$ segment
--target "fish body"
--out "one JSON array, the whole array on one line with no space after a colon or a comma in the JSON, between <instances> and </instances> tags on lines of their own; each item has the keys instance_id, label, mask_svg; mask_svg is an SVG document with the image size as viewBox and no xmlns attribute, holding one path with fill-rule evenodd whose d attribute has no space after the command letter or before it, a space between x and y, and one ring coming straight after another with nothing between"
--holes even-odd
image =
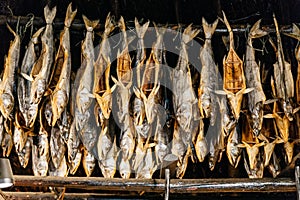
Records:
<instances>
[{"instance_id":1,"label":"fish body","mask_svg":"<svg viewBox=\"0 0 300 200\"><path fill-rule=\"evenodd\" d=\"M237 145L240 144L239 134L237 126L229 133L228 140L226 148L226 152L229 162L232 166L236 168L238 166L241 156L241 148Z\"/></svg>"},{"instance_id":2,"label":"fish body","mask_svg":"<svg viewBox=\"0 0 300 200\"><path fill-rule=\"evenodd\" d=\"M55 127L52 127L50 137L50 149L51 159L53 164L55 168L58 168L60 165L62 161L63 158L64 160L64 156L66 151L66 145L62 137L60 129Z\"/></svg>"},{"instance_id":3,"label":"fish body","mask_svg":"<svg viewBox=\"0 0 300 200\"><path fill-rule=\"evenodd\" d=\"M216 115L215 115L217 107L216 98L213 91L217 89L218 85L218 69L215 63L211 44L211 40L218 23L218 19L212 24L208 24L204 18L202 18L202 22L205 35L205 42L203 47L200 52L200 58L202 66L200 77L200 85L198 90L198 94L199 98L198 101L198 105L200 110L201 116L206 118L210 118L211 125L214 125L216 119Z\"/></svg>"},{"instance_id":4,"label":"fish body","mask_svg":"<svg viewBox=\"0 0 300 200\"><path fill-rule=\"evenodd\" d=\"M103 115L105 119L109 119L112 107L112 93L115 87L111 88L109 83L110 77L110 67L111 63L110 59L111 55L111 50L108 38L110 34L114 29L115 27L112 21L110 14L109 13L106 19L104 32L102 35L102 41L100 45L98 57L95 63L95 78L93 90L93 94L94 94L99 105L102 111Z\"/></svg>"},{"instance_id":5,"label":"fish body","mask_svg":"<svg viewBox=\"0 0 300 200\"><path fill-rule=\"evenodd\" d=\"M204 123L202 119L200 119L199 127L199 131L196 142L195 146L197 158L198 158L199 162L203 162L208 152L208 147L204 134Z\"/></svg>"},{"instance_id":6,"label":"fish body","mask_svg":"<svg viewBox=\"0 0 300 200\"><path fill-rule=\"evenodd\" d=\"M67 105L69 100L70 90L71 66L71 61L70 38L70 34L69 29L76 14L77 10L72 11L72 4L69 4L67 10L64 24L64 28L60 36L60 43L56 57L54 62L55 70L60 71L55 73L55 75L59 73L58 78L55 88L51 95L51 102L52 106L53 114L52 126L54 126L56 122L60 117L62 113L65 109ZM51 79L57 78L58 77L51 77ZM57 80L53 80L54 83Z\"/></svg>"},{"instance_id":7,"label":"fish body","mask_svg":"<svg viewBox=\"0 0 300 200\"><path fill-rule=\"evenodd\" d=\"M42 44L42 50L41 54L36 63L35 63L31 72L31 76L33 79L30 94L30 103L33 104L39 104L41 100L47 89L48 82L49 80L54 59L54 33L52 24L56 14L56 7L53 7L51 10L47 5L44 9L44 14L46 22L46 27L43 34L41 38Z\"/></svg>"},{"instance_id":8,"label":"fish body","mask_svg":"<svg viewBox=\"0 0 300 200\"><path fill-rule=\"evenodd\" d=\"M112 145L109 151L105 156L105 158L100 161L99 162L99 166L104 177L105 178L113 178L116 172L117 164L116 159L117 161L117 155L118 155L116 143L116 137L115 137Z\"/></svg>"},{"instance_id":9,"label":"fish body","mask_svg":"<svg viewBox=\"0 0 300 200\"><path fill-rule=\"evenodd\" d=\"M255 51L252 45L252 41L253 39L262 37L266 35L267 33L259 28L261 20L258 20L253 26L248 35L246 54L245 65L245 73L247 85L248 88L254 88L254 91L248 94L248 99L249 109L251 113L251 118L252 118L251 122L254 135L258 136L259 133L262 127L263 117L263 105L266 100L266 97L263 90L260 77L260 67L257 63L255 59Z\"/></svg>"},{"instance_id":10,"label":"fish body","mask_svg":"<svg viewBox=\"0 0 300 200\"><path fill-rule=\"evenodd\" d=\"M21 76L19 76L18 81L17 89L19 108L23 118L24 118L26 127L32 127L37 116L37 109L33 109L30 107L35 107L30 104L30 92L32 83L30 79L31 79L30 74L34 64L38 58L37 57L35 50L35 46L38 42L41 34L44 29L44 27L42 27L34 34L29 42L24 56L22 62L20 69Z\"/></svg>"},{"instance_id":11,"label":"fish body","mask_svg":"<svg viewBox=\"0 0 300 200\"><path fill-rule=\"evenodd\" d=\"M14 40L10 43L10 45L7 57L5 59L3 76L1 81L0 84L0 110L2 114L5 119L12 119L15 101L14 95L15 79L15 74L19 66L20 48L20 36L17 34L8 26L8 27L10 31L14 36Z\"/></svg>"},{"instance_id":12,"label":"fish body","mask_svg":"<svg viewBox=\"0 0 300 200\"><path fill-rule=\"evenodd\" d=\"M19 160L20 163L23 168L26 168L29 162L30 156L31 158L32 148L32 137L28 137L26 141L25 145L21 151L17 152L17 153Z\"/></svg>"},{"instance_id":13,"label":"fish body","mask_svg":"<svg viewBox=\"0 0 300 200\"><path fill-rule=\"evenodd\" d=\"M34 138L32 149L32 162L33 172L35 176L47 176L49 166L48 165L49 157L50 159L49 152L49 145L47 132L44 131L42 127L38 136L37 135L35 140Z\"/></svg>"},{"instance_id":14,"label":"fish body","mask_svg":"<svg viewBox=\"0 0 300 200\"><path fill-rule=\"evenodd\" d=\"M71 125L70 130L69 136L67 142L67 156L70 169L70 173L73 174L75 174L81 162L82 154L81 147L80 149L81 142L78 136L78 132L76 131L75 122L74 120Z\"/></svg>"}]
</instances>

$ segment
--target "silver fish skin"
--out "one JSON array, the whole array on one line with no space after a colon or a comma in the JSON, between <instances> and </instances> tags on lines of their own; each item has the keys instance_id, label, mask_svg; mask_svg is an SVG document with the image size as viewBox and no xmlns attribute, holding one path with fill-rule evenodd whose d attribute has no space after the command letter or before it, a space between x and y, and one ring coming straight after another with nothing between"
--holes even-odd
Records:
<instances>
[{"instance_id":1,"label":"silver fish skin","mask_svg":"<svg viewBox=\"0 0 300 200\"><path fill-rule=\"evenodd\" d=\"M49 145L47 132L40 130L40 134L37 137L37 144L33 143L32 150L32 162L33 172L35 176L47 176L48 170L48 163L50 158L49 153Z\"/></svg>"},{"instance_id":2,"label":"silver fish skin","mask_svg":"<svg viewBox=\"0 0 300 200\"><path fill-rule=\"evenodd\" d=\"M4 126L5 130L1 144L3 153L4 158L5 157L9 157L10 154L13 147L13 126L12 121L11 121L7 119L4 122Z\"/></svg>"},{"instance_id":3,"label":"silver fish skin","mask_svg":"<svg viewBox=\"0 0 300 200\"><path fill-rule=\"evenodd\" d=\"M93 154L89 153L87 149L85 147L83 151L83 156L82 161L83 167L87 177L90 177L94 170L95 169L96 161L95 156L94 158Z\"/></svg>"},{"instance_id":4,"label":"silver fish skin","mask_svg":"<svg viewBox=\"0 0 300 200\"><path fill-rule=\"evenodd\" d=\"M23 168L26 168L29 162L30 156L31 158L32 148L32 137L28 137L24 147L20 152L17 152L17 153L19 160L20 163Z\"/></svg>"},{"instance_id":5,"label":"silver fish skin","mask_svg":"<svg viewBox=\"0 0 300 200\"><path fill-rule=\"evenodd\" d=\"M56 128L57 127L52 127L50 137L50 154L52 162L55 168L57 168L61 165L60 164L64 158L64 157L66 150L66 145L63 138L62 137L60 129Z\"/></svg>"},{"instance_id":6,"label":"silver fish skin","mask_svg":"<svg viewBox=\"0 0 300 200\"><path fill-rule=\"evenodd\" d=\"M41 100L47 89L48 83L49 80L54 59L54 35L53 26L52 24L56 14L56 7L53 7L51 10L47 5L44 9L44 14L46 22L46 27L43 34L41 38L42 44L42 51L40 56L38 60L33 68L31 75L33 79L32 85L30 93L30 103L33 104L39 104ZM38 72L34 71L37 70Z\"/></svg>"},{"instance_id":7,"label":"silver fish skin","mask_svg":"<svg viewBox=\"0 0 300 200\"><path fill-rule=\"evenodd\" d=\"M25 121L25 123L26 127L30 127L32 126L34 122L29 123L30 121L34 121L31 116L38 116L29 112L31 106L29 101L30 101L31 79L30 74L33 66L37 59L37 56L35 50L35 46L38 42L41 34L44 30L44 26L37 31L35 33L31 38L27 46L27 48L21 64L20 71L21 74L18 79L17 93L18 97L19 108Z\"/></svg>"},{"instance_id":8,"label":"silver fish skin","mask_svg":"<svg viewBox=\"0 0 300 200\"><path fill-rule=\"evenodd\" d=\"M202 64L202 67L200 75L200 85L198 90L199 102L198 102L200 110L201 115L206 118L210 118L210 125L214 125L216 118L217 106L216 97L213 91L217 89L218 85L218 80L220 75L217 67L215 63L211 44L211 40L218 23L217 19L213 24L208 24L204 18L202 18L202 23L205 35L205 42L200 52L200 60Z\"/></svg>"},{"instance_id":9,"label":"silver fish skin","mask_svg":"<svg viewBox=\"0 0 300 200\"><path fill-rule=\"evenodd\" d=\"M10 32L14 35L14 39L10 44L10 45L7 57L5 58L4 69L2 80L0 83L0 110L2 114L5 119L12 119L13 111L15 106L14 89L16 83L15 82L15 76L18 66L19 68L20 46L20 36L13 31L9 26L7 26Z\"/></svg>"},{"instance_id":10,"label":"silver fish skin","mask_svg":"<svg viewBox=\"0 0 300 200\"><path fill-rule=\"evenodd\" d=\"M257 63L255 59L255 50L252 45L252 41L253 39L262 37L268 34L264 31L259 28L261 20L258 20L253 26L250 31L248 35L247 46L246 50L245 69L245 74L247 86L249 88L254 88L254 91L248 94L248 102L249 108L251 115L252 120L250 121L253 132L255 136L258 136L262 127L263 117L263 105L266 100L266 97L263 90L261 82L260 73L260 67Z\"/></svg>"},{"instance_id":11,"label":"silver fish skin","mask_svg":"<svg viewBox=\"0 0 300 200\"><path fill-rule=\"evenodd\" d=\"M229 162L232 166L236 168L238 166L241 156L241 148L237 145L240 143L239 138L239 134L237 130L237 125L231 132L229 135L227 144L226 148L226 152Z\"/></svg>"}]
</instances>

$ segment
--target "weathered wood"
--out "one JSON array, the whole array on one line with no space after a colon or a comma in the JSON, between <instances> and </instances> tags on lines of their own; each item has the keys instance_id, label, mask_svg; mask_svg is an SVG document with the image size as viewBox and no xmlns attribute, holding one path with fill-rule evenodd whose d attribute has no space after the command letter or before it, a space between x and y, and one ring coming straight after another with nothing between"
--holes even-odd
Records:
<instances>
[{"instance_id":1,"label":"weathered wood","mask_svg":"<svg viewBox=\"0 0 300 200\"><path fill-rule=\"evenodd\" d=\"M19 24L23 25L27 23L30 19L30 17L20 16L10 16L0 15L0 26L5 24L7 23L11 25L16 25L19 20ZM85 26L82 20L76 19L75 19L72 24L70 28L72 30L85 30ZM232 31L235 33L243 33L248 30L248 29L247 25L241 25L235 24L237 25L232 25ZM57 19L54 19L53 25L55 29L63 29L64 23L64 19L59 18L55 18ZM35 17L33 21L33 25L36 27L40 27L45 25L45 21L43 18L39 17ZM261 27L261 29L269 33L275 33L276 31L273 25L266 25ZM288 25L284 26L281 26L281 30L280 31L284 33L291 33L292 31L292 25ZM225 27L223 28L216 28L215 33L219 34L223 34L228 33L228 31ZM95 27L95 31L104 29L104 25L105 24L101 23ZM177 27L178 29L178 24L168 24L168 26L167 27L173 29L171 30L176 30ZM127 24L126 22L126 27L130 28L134 28L135 27L133 22L128 22ZM202 25L198 25L194 24L193 27L199 29L203 33ZM183 28L187 26L188 25L180 24ZM166 25L160 24L157 25L161 26L165 26ZM296 23L296 25L300 26L300 23Z\"/></svg>"},{"instance_id":2,"label":"weathered wood","mask_svg":"<svg viewBox=\"0 0 300 200\"><path fill-rule=\"evenodd\" d=\"M48 186L74 188L87 190L124 191L142 191L149 192L164 193L165 189L165 179L160 179L143 180L137 179L130 179L126 180L118 178L111 179L107 179L100 177L91 177L87 178L83 177L53 177L49 176L45 177L23 176L14 176L15 182L15 186L20 187L41 187L39 186L48 187ZM223 193L240 192L296 192L296 187L295 180L288 178L280 178L276 179L268 178L259 179L237 178L227 178L225 179L174 179L170 180L170 193L212 193L221 192Z\"/></svg>"}]
</instances>

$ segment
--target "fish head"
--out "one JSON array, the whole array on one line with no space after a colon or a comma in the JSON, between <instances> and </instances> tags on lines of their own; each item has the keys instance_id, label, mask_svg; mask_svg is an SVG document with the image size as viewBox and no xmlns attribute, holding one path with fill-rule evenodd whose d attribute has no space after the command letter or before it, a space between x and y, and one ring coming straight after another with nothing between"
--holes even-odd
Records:
<instances>
[{"instance_id":1,"label":"fish head","mask_svg":"<svg viewBox=\"0 0 300 200\"><path fill-rule=\"evenodd\" d=\"M34 124L38 113L38 104L30 104L26 113L26 115L24 115L24 119L25 121L26 127L33 127Z\"/></svg>"},{"instance_id":2,"label":"fish head","mask_svg":"<svg viewBox=\"0 0 300 200\"><path fill-rule=\"evenodd\" d=\"M192 113L193 115L192 109L193 105L191 103L187 102L183 102L178 108L177 111L176 118L180 127L186 132L190 131L190 126L192 119Z\"/></svg>"},{"instance_id":3,"label":"fish head","mask_svg":"<svg viewBox=\"0 0 300 200\"><path fill-rule=\"evenodd\" d=\"M113 178L116 172L116 160L112 157L111 157L106 160L102 160L104 161L99 162L99 166L104 177L105 178Z\"/></svg>"},{"instance_id":4,"label":"fish head","mask_svg":"<svg viewBox=\"0 0 300 200\"><path fill-rule=\"evenodd\" d=\"M95 157L86 150L84 150L83 163L83 167L85 172L87 176L87 177L91 176L91 175L95 168L96 163L95 162Z\"/></svg>"},{"instance_id":5,"label":"fish head","mask_svg":"<svg viewBox=\"0 0 300 200\"><path fill-rule=\"evenodd\" d=\"M11 95L7 93L3 93L0 97L0 106L1 104L0 109L2 114L7 120L7 118L9 119L12 117L10 116L13 110L14 106L14 99L12 95L11 97Z\"/></svg>"},{"instance_id":6,"label":"fish head","mask_svg":"<svg viewBox=\"0 0 300 200\"><path fill-rule=\"evenodd\" d=\"M68 98L66 92L62 90L58 90L60 91L55 92L52 99L52 113L53 115L52 126L54 126L57 120L57 118L58 120L65 109L66 106L68 102ZM49 121L48 122L49 124Z\"/></svg>"},{"instance_id":7,"label":"fish head","mask_svg":"<svg viewBox=\"0 0 300 200\"><path fill-rule=\"evenodd\" d=\"M129 160L127 160L121 159L119 166L120 174L123 179L129 179L131 174L131 169L130 165Z\"/></svg>"},{"instance_id":8,"label":"fish head","mask_svg":"<svg viewBox=\"0 0 300 200\"><path fill-rule=\"evenodd\" d=\"M196 150L196 154L199 161L199 162L203 162L208 152L208 146L206 141L204 137L203 139L198 141L198 139L195 146Z\"/></svg>"},{"instance_id":9,"label":"fish head","mask_svg":"<svg viewBox=\"0 0 300 200\"><path fill-rule=\"evenodd\" d=\"M257 165L257 156L259 156L259 147L264 145L264 142L255 144L251 146L251 145L245 142L243 142L243 144L237 146L240 147L245 147L247 152L248 158L249 158L250 170L255 170L255 169Z\"/></svg>"},{"instance_id":10,"label":"fish head","mask_svg":"<svg viewBox=\"0 0 300 200\"><path fill-rule=\"evenodd\" d=\"M123 135L120 142L120 146L122 153L123 159L126 160L131 158L134 152L135 146L135 139L133 138L133 134L130 128L128 128L123 134Z\"/></svg>"}]
</instances>

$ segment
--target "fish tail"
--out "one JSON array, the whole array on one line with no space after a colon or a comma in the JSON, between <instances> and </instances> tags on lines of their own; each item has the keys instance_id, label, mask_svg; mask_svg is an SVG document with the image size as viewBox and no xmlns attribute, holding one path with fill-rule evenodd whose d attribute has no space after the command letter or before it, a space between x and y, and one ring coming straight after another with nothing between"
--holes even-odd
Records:
<instances>
[{"instance_id":1,"label":"fish tail","mask_svg":"<svg viewBox=\"0 0 300 200\"><path fill-rule=\"evenodd\" d=\"M223 13L224 22L227 28L229 33L230 47L234 48L234 38L232 30L228 21L224 12L225 11L222 11Z\"/></svg>"},{"instance_id":2,"label":"fish tail","mask_svg":"<svg viewBox=\"0 0 300 200\"><path fill-rule=\"evenodd\" d=\"M138 38L143 38L148 28L150 21L147 22L141 26L138 21L136 17L135 19L135 25Z\"/></svg>"},{"instance_id":3,"label":"fish tail","mask_svg":"<svg viewBox=\"0 0 300 200\"><path fill-rule=\"evenodd\" d=\"M70 3L67 9L66 15L65 19L64 24L66 27L70 27L72 23L72 20L73 22L75 15L76 17L77 10L76 8L73 12L72 7L72 3Z\"/></svg>"},{"instance_id":4,"label":"fish tail","mask_svg":"<svg viewBox=\"0 0 300 200\"><path fill-rule=\"evenodd\" d=\"M91 31L98 25L99 21L100 20L90 20L84 15L82 16L85 24L86 29L89 31Z\"/></svg>"},{"instance_id":5,"label":"fish tail","mask_svg":"<svg viewBox=\"0 0 300 200\"><path fill-rule=\"evenodd\" d=\"M208 24L206 20L204 19L206 18L202 18L202 23L205 36L206 39L211 39L213 34L214 34L216 28L218 23L218 19L213 22L212 24Z\"/></svg>"},{"instance_id":6,"label":"fish tail","mask_svg":"<svg viewBox=\"0 0 300 200\"><path fill-rule=\"evenodd\" d=\"M45 28L46 27L41 27L43 28L38 29L34 34L31 39L35 45L38 41L38 38Z\"/></svg>"},{"instance_id":7,"label":"fish tail","mask_svg":"<svg viewBox=\"0 0 300 200\"><path fill-rule=\"evenodd\" d=\"M47 24L52 24L54 19L56 15L56 6L51 9L50 9L48 5L44 8L44 13L45 19Z\"/></svg>"},{"instance_id":8,"label":"fish tail","mask_svg":"<svg viewBox=\"0 0 300 200\"><path fill-rule=\"evenodd\" d=\"M158 27L156 23L154 21L153 23L156 33L157 36L162 35L164 35L167 29L167 26L163 27Z\"/></svg>"},{"instance_id":9,"label":"fish tail","mask_svg":"<svg viewBox=\"0 0 300 200\"><path fill-rule=\"evenodd\" d=\"M262 37L268 34L267 33L267 32L264 31L260 29L260 25L261 19L257 21L253 26L250 31L249 36L249 37L253 38L257 38Z\"/></svg>"},{"instance_id":10,"label":"fish tail","mask_svg":"<svg viewBox=\"0 0 300 200\"><path fill-rule=\"evenodd\" d=\"M121 16L118 23L119 28L123 31L125 31L126 27L123 16Z\"/></svg>"},{"instance_id":11,"label":"fish tail","mask_svg":"<svg viewBox=\"0 0 300 200\"><path fill-rule=\"evenodd\" d=\"M192 40L193 38L197 36L200 31L199 29L192 29L192 24L191 24L186 28L185 29L182 35L182 42L186 44Z\"/></svg>"},{"instance_id":12,"label":"fish tail","mask_svg":"<svg viewBox=\"0 0 300 200\"><path fill-rule=\"evenodd\" d=\"M106 18L105 25L105 34L108 35L113 31L115 27L113 21L112 17L111 16L109 12Z\"/></svg>"}]
</instances>

